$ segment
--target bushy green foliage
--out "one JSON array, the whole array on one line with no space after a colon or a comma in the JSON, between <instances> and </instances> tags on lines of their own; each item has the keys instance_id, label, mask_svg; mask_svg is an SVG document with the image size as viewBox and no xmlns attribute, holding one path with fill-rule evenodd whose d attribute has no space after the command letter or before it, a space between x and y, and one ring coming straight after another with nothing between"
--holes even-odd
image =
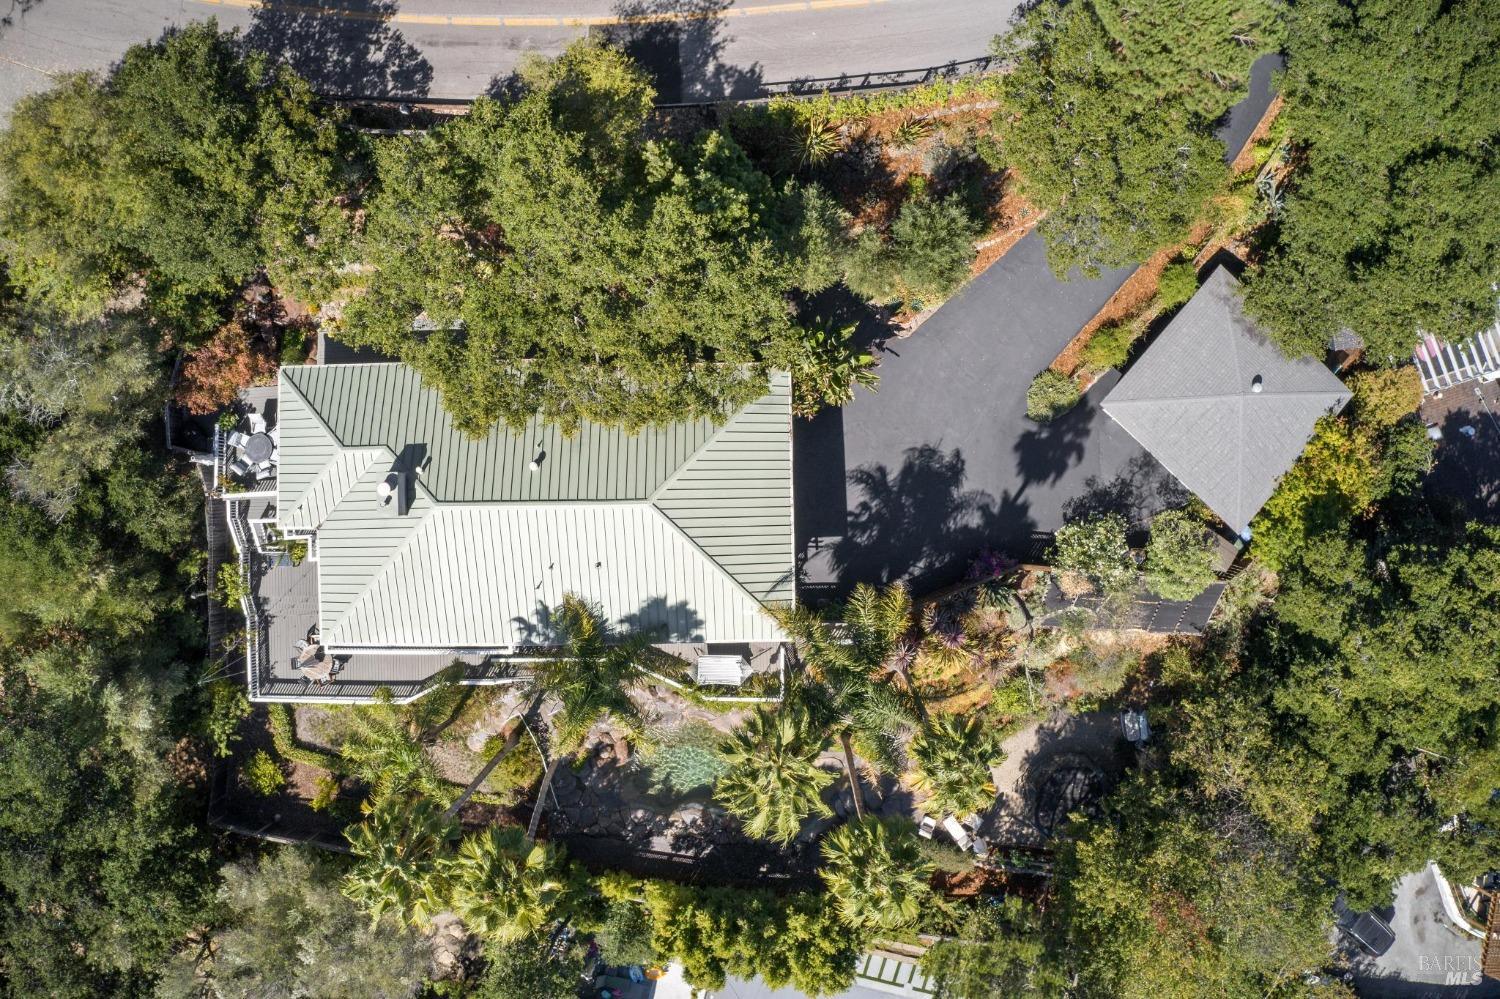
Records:
<instances>
[{"instance_id":1,"label":"bushy green foliage","mask_svg":"<svg viewBox=\"0 0 1500 999\"><path fill-rule=\"evenodd\" d=\"M1275 570L1296 563L1321 534L1344 529L1353 519L1366 513L1377 499L1382 478L1378 440L1367 428L1343 418L1324 418L1293 468L1283 477L1275 492L1251 523L1255 556Z\"/></svg>"},{"instance_id":2,"label":"bushy green foliage","mask_svg":"<svg viewBox=\"0 0 1500 999\"><path fill-rule=\"evenodd\" d=\"M56 89L22 100L0 140L0 244L15 282L29 294L75 317L99 313L117 281L136 271L145 275L148 306L195 338L211 332L227 295L263 265L278 284L309 293L346 259L347 221L335 197L343 191L349 156L338 110L315 107L308 84L260 53L249 52L211 21L168 32L159 42L132 47L104 82L85 76L66 77Z\"/></svg>"},{"instance_id":3,"label":"bushy green foliage","mask_svg":"<svg viewBox=\"0 0 1500 999\"><path fill-rule=\"evenodd\" d=\"M280 766L273 757L264 750L257 750L247 762L243 773L246 783L253 792L262 796L271 796L276 794L285 786L286 778Z\"/></svg>"},{"instance_id":4,"label":"bushy green foliage","mask_svg":"<svg viewBox=\"0 0 1500 999\"><path fill-rule=\"evenodd\" d=\"M1128 322L1111 322L1103 325L1094 331L1082 349L1081 360L1083 367L1091 371L1100 372L1122 367L1128 358L1137 330ZM1073 394L1076 402L1076 388Z\"/></svg>"},{"instance_id":5,"label":"bushy green foliage","mask_svg":"<svg viewBox=\"0 0 1500 999\"><path fill-rule=\"evenodd\" d=\"M1483 0L1447 3L1436 0L1317 0L1290 7L1285 118L1298 155L1278 229L1263 267L1250 275L1246 304L1288 352L1321 356L1328 338L1344 329L1356 330L1368 346L1368 356L1382 363L1408 357L1420 331L1452 341L1463 338L1495 321L1494 277L1500 272L1500 161L1494 153L1500 130L1491 97L1500 87L1500 23Z\"/></svg>"},{"instance_id":6,"label":"bushy green foliage","mask_svg":"<svg viewBox=\"0 0 1500 999\"><path fill-rule=\"evenodd\" d=\"M951 714L932 719L911 742L910 753L917 767L912 786L931 795L926 807L929 811L964 816L982 811L993 805L996 791L990 775L990 767L997 765L1004 759L990 727L978 716L969 716L967 720Z\"/></svg>"},{"instance_id":7,"label":"bushy green foliage","mask_svg":"<svg viewBox=\"0 0 1500 999\"><path fill-rule=\"evenodd\" d=\"M203 732L216 756L223 757L230 755L233 744L239 740L238 729L241 722L252 712L243 684L228 680L220 680L208 685L209 704L203 715Z\"/></svg>"},{"instance_id":8,"label":"bushy green foliage","mask_svg":"<svg viewBox=\"0 0 1500 999\"><path fill-rule=\"evenodd\" d=\"M649 882L644 892L655 930L652 947L657 959L681 961L687 981L699 988L720 989L729 975L748 978L760 975L772 989L789 986L810 996L830 995L847 989L853 981L855 964L865 944L865 936L842 921L826 896L818 892L778 896L766 891L740 891L729 889L702 889L666 882Z\"/></svg>"},{"instance_id":9,"label":"bushy green foliage","mask_svg":"<svg viewBox=\"0 0 1500 999\"><path fill-rule=\"evenodd\" d=\"M583 981L583 955L575 949L555 956L547 939L529 939L487 946L485 950L486 965L484 974L471 994L476 999L576 999Z\"/></svg>"},{"instance_id":10,"label":"bushy green foliage","mask_svg":"<svg viewBox=\"0 0 1500 999\"><path fill-rule=\"evenodd\" d=\"M823 863L820 873L842 920L851 926L874 930L894 930L913 924L932 895L927 882L929 870L916 846L916 836L911 824L870 817L843 825L827 834L821 844Z\"/></svg>"},{"instance_id":11,"label":"bushy green foliage","mask_svg":"<svg viewBox=\"0 0 1500 999\"><path fill-rule=\"evenodd\" d=\"M1050 422L1076 405L1081 397L1076 384L1071 377L1048 367L1038 374L1028 386L1026 397L1027 417L1039 423Z\"/></svg>"},{"instance_id":12,"label":"bushy green foliage","mask_svg":"<svg viewBox=\"0 0 1500 999\"><path fill-rule=\"evenodd\" d=\"M249 861L224 867L218 897L218 918L207 947L190 947L167 972L157 992L164 999L249 999L268 995L317 996L329 999L363 999L370 996L413 996L427 975L428 948L414 931L389 920L370 928L361 911L338 891L338 873L320 857L295 848L282 848L258 864Z\"/></svg>"},{"instance_id":13,"label":"bushy green foliage","mask_svg":"<svg viewBox=\"0 0 1500 999\"><path fill-rule=\"evenodd\" d=\"M67 322L42 314L0 308L0 410L36 426L43 437L36 447L12 462L5 475L13 494L41 505L54 520L62 520L77 500L90 476L105 474L139 444L147 419L165 399L165 379L140 316L114 314L94 320Z\"/></svg>"},{"instance_id":14,"label":"bushy green foliage","mask_svg":"<svg viewBox=\"0 0 1500 999\"><path fill-rule=\"evenodd\" d=\"M523 732L516 744L486 779L486 786L500 792L516 796L525 793L541 778L545 765L532 739ZM486 743L482 755L487 759L500 749L497 737Z\"/></svg>"},{"instance_id":15,"label":"bushy green foliage","mask_svg":"<svg viewBox=\"0 0 1500 999\"><path fill-rule=\"evenodd\" d=\"M1163 667L1175 707L1165 731L1173 762L1213 800L1237 802L1301 860L1307 870L1348 890L1355 909L1387 902L1394 879L1436 857L1448 876L1463 882L1490 865L1500 847L1495 826L1468 817L1475 802L1447 795L1492 742L1500 695L1493 669L1500 655L1500 532L1475 526L1448 534L1397 513L1369 529L1368 540L1343 532L1323 538L1315 552L1282 570L1282 593L1242 641L1194 658L1184 654Z\"/></svg>"},{"instance_id":16,"label":"bushy green foliage","mask_svg":"<svg viewBox=\"0 0 1500 999\"><path fill-rule=\"evenodd\" d=\"M784 704L775 712L762 708L745 720L721 748L728 768L715 785L714 794L729 812L742 820L746 834L786 844L796 837L805 818L832 814L819 796L834 776L815 765L827 736L799 704Z\"/></svg>"},{"instance_id":17,"label":"bushy green foliage","mask_svg":"<svg viewBox=\"0 0 1500 999\"><path fill-rule=\"evenodd\" d=\"M1145 583L1155 593L1167 600L1191 600L1215 581L1213 542L1205 524L1184 510L1167 510L1157 515L1152 522L1144 569Z\"/></svg>"},{"instance_id":18,"label":"bushy green foliage","mask_svg":"<svg viewBox=\"0 0 1500 999\"><path fill-rule=\"evenodd\" d=\"M1198 279L1196 270L1191 260L1174 260L1165 267L1158 281L1157 290L1153 305L1156 310L1162 313L1170 312L1180 307L1191 299L1198 289Z\"/></svg>"},{"instance_id":19,"label":"bushy green foliage","mask_svg":"<svg viewBox=\"0 0 1500 999\"><path fill-rule=\"evenodd\" d=\"M606 917L594 937L606 961L612 965L649 965L655 956L652 948L653 924L643 905L630 901L614 901L607 906Z\"/></svg>"},{"instance_id":20,"label":"bushy green foliage","mask_svg":"<svg viewBox=\"0 0 1500 999\"><path fill-rule=\"evenodd\" d=\"M1270 0L1123 3L1115 0L1067 3L1045 2L1030 9L1014 31L995 40L995 52L1016 67L1000 79L1002 113L995 116L1001 142L1028 198L1049 215L1038 226L1048 242L1049 261L1060 276L1076 265L1087 274L1141 260L1160 248L1181 240L1208 200L1228 180L1220 143L1214 138L1213 123L1246 89L1249 67L1258 55L1278 49L1281 7Z\"/></svg>"},{"instance_id":21,"label":"bushy green foliage","mask_svg":"<svg viewBox=\"0 0 1500 999\"><path fill-rule=\"evenodd\" d=\"M789 365L803 336L791 318L784 295L807 273L806 199L772 186L725 133L706 133L686 146L646 139L643 129L653 95L644 75L618 51L582 43L528 73L526 91L511 104L479 99L469 114L418 136L380 144L376 158L379 186L369 199L361 255L374 269L346 311L341 335L352 344L374 346L411 364L439 389L460 430L482 436L499 419L521 427L537 413L568 428L583 418L633 428L691 417L714 416L764 394L767 370ZM420 316L431 331L413 332Z\"/></svg>"},{"instance_id":22,"label":"bushy green foliage","mask_svg":"<svg viewBox=\"0 0 1500 999\"><path fill-rule=\"evenodd\" d=\"M1291 851L1263 839L1252 825L1226 823L1227 834L1218 833L1211 810L1145 778L1138 778L1116 795L1109 820L1089 826L1076 841L1065 844L1060 864L1057 924L1063 938L1053 946L1070 955L1082 991L1128 999L1185 999L1207 995L1248 998L1261 995L1308 968L1321 967L1328 957L1331 890L1319 879L1306 877L1295 865Z\"/></svg>"},{"instance_id":23,"label":"bushy green foliage","mask_svg":"<svg viewBox=\"0 0 1500 999\"><path fill-rule=\"evenodd\" d=\"M284 759L334 773L342 773L346 768L338 756L302 745L296 741L294 720L292 707L287 704L270 704L265 706L267 721L277 755Z\"/></svg>"},{"instance_id":24,"label":"bushy green foliage","mask_svg":"<svg viewBox=\"0 0 1500 999\"><path fill-rule=\"evenodd\" d=\"M1119 514L1104 514L1068 523L1058 530L1048 557L1052 566L1060 572L1075 574L1084 578L1099 592L1109 595L1130 588L1136 580L1136 564L1126 539L1127 524Z\"/></svg>"},{"instance_id":25,"label":"bushy green foliage","mask_svg":"<svg viewBox=\"0 0 1500 999\"><path fill-rule=\"evenodd\" d=\"M856 386L862 386L873 390L878 383L874 357L866 351L857 351L851 343L856 327L853 323L837 327L820 322L809 331L797 351L791 366L793 385L793 412L800 417L811 418L826 406L841 406L853 400Z\"/></svg>"},{"instance_id":26,"label":"bushy green foliage","mask_svg":"<svg viewBox=\"0 0 1500 999\"><path fill-rule=\"evenodd\" d=\"M957 197L939 199L909 198L902 205L887 235L870 228L861 233L848 252L845 280L852 291L877 302L901 301L912 307L928 307L940 303L966 280L975 253L974 244L980 230Z\"/></svg>"},{"instance_id":27,"label":"bushy green foliage","mask_svg":"<svg viewBox=\"0 0 1500 999\"><path fill-rule=\"evenodd\" d=\"M993 996L1022 997L1050 995L1063 984L1054 957L1047 952L1041 917L1033 905L1016 896L981 899L977 908L966 914L957 934L928 948L921 958L921 969L935 987L935 995L942 999L988 999Z\"/></svg>"},{"instance_id":28,"label":"bushy green foliage","mask_svg":"<svg viewBox=\"0 0 1500 999\"><path fill-rule=\"evenodd\" d=\"M222 606L233 611L241 611L243 600L250 594L248 583L238 563L233 560L221 564L215 580L214 597Z\"/></svg>"}]
</instances>

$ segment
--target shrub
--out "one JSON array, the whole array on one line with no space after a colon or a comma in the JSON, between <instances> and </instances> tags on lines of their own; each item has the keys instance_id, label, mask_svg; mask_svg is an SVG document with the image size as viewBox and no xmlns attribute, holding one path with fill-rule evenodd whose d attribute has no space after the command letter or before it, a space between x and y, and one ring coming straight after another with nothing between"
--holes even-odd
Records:
<instances>
[{"instance_id":1,"label":"shrub","mask_svg":"<svg viewBox=\"0 0 1500 999\"><path fill-rule=\"evenodd\" d=\"M329 808L337 800L341 787L341 782L331 774L323 774L316 778L314 796L309 804L313 811L320 812Z\"/></svg>"},{"instance_id":2,"label":"shrub","mask_svg":"<svg viewBox=\"0 0 1500 999\"><path fill-rule=\"evenodd\" d=\"M952 293L967 278L979 229L958 199L957 198L906 200L885 239L872 228L861 233L848 254L845 271L845 283L859 295L878 302L903 301L913 306L931 305Z\"/></svg>"},{"instance_id":3,"label":"shrub","mask_svg":"<svg viewBox=\"0 0 1500 999\"><path fill-rule=\"evenodd\" d=\"M314 348L315 338L309 328L301 325L294 325L285 328L282 333L279 363L283 366L305 364L311 356Z\"/></svg>"},{"instance_id":4,"label":"shrub","mask_svg":"<svg viewBox=\"0 0 1500 999\"><path fill-rule=\"evenodd\" d=\"M1128 589L1135 579L1136 565L1126 540L1127 524L1118 514L1105 514L1067 524L1058 530L1049 557L1054 568L1065 573L1073 573L1086 578L1097 591L1107 595Z\"/></svg>"},{"instance_id":5,"label":"shrub","mask_svg":"<svg viewBox=\"0 0 1500 999\"><path fill-rule=\"evenodd\" d=\"M266 706L268 725L277 754L285 759L334 773L342 772L341 759L330 753L312 749L297 743L295 737L295 727L291 705L286 704L271 704Z\"/></svg>"},{"instance_id":6,"label":"shrub","mask_svg":"<svg viewBox=\"0 0 1500 999\"><path fill-rule=\"evenodd\" d=\"M273 796L285 786L286 779L279 765L264 749L256 751L245 767L244 774L247 783L254 792L263 796Z\"/></svg>"},{"instance_id":7,"label":"shrub","mask_svg":"<svg viewBox=\"0 0 1500 999\"><path fill-rule=\"evenodd\" d=\"M485 785L492 790L511 798L517 798L539 781L545 768L542 760L531 738L523 732L517 744L503 760L499 763L486 780ZM495 743L502 738L497 736L487 742L483 750L483 756L487 759L500 747Z\"/></svg>"},{"instance_id":8,"label":"shrub","mask_svg":"<svg viewBox=\"0 0 1500 999\"><path fill-rule=\"evenodd\" d=\"M252 712L245 690L238 683L220 679L209 686L210 703L203 720L203 732L216 756L223 757L230 755L232 744L239 740L238 729L240 722Z\"/></svg>"},{"instance_id":9,"label":"shrub","mask_svg":"<svg viewBox=\"0 0 1500 999\"><path fill-rule=\"evenodd\" d=\"M609 902L604 921L595 935L595 941L610 965L648 965L655 955L651 945L653 926L648 914L640 904L625 900Z\"/></svg>"},{"instance_id":10,"label":"shrub","mask_svg":"<svg viewBox=\"0 0 1500 999\"><path fill-rule=\"evenodd\" d=\"M856 326L851 324L836 328L819 320L815 327L808 330L797 356L791 364L793 383L793 412L800 417L811 418L825 406L841 406L853 400L856 385L873 389L879 380L873 368L876 360L867 352L856 350L851 342Z\"/></svg>"},{"instance_id":11,"label":"shrub","mask_svg":"<svg viewBox=\"0 0 1500 999\"><path fill-rule=\"evenodd\" d=\"M1122 367L1127 360L1136 332L1133 326L1127 323L1109 323L1097 328L1084 346L1081 359L1083 366L1092 371L1099 372Z\"/></svg>"},{"instance_id":12,"label":"shrub","mask_svg":"<svg viewBox=\"0 0 1500 999\"><path fill-rule=\"evenodd\" d=\"M893 147L902 148L914 146L930 136L935 128L931 119L919 117L914 115L905 119L893 130L890 143Z\"/></svg>"},{"instance_id":13,"label":"shrub","mask_svg":"<svg viewBox=\"0 0 1500 999\"><path fill-rule=\"evenodd\" d=\"M1198 287L1197 273L1191 261L1179 260L1168 264L1163 271L1159 281L1154 305L1158 311L1163 313L1175 310L1192 298Z\"/></svg>"},{"instance_id":14,"label":"shrub","mask_svg":"<svg viewBox=\"0 0 1500 999\"><path fill-rule=\"evenodd\" d=\"M1422 399L1422 388L1419 374L1414 366L1407 365L1402 367L1359 372L1350 379L1349 386L1352 390L1351 415L1357 421L1382 427L1394 425L1405 417L1417 411Z\"/></svg>"},{"instance_id":15,"label":"shrub","mask_svg":"<svg viewBox=\"0 0 1500 999\"><path fill-rule=\"evenodd\" d=\"M1033 379L1027 391L1027 417L1039 423L1050 422L1076 405L1080 398L1080 394L1072 378L1048 367Z\"/></svg>"},{"instance_id":16,"label":"shrub","mask_svg":"<svg viewBox=\"0 0 1500 999\"><path fill-rule=\"evenodd\" d=\"M1182 510L1169 510L1161 513L1153 521L1146 551L1145 580L1152 591L1167 600L1190 600L1202 593L1214 580L1214 548L1211 537L1203 524Z\"/></svg>"},{"instance_id":17,"label":"shrub","mask_svg":"<svg viewBox=\"0 0 1500 999\"><path fill-rule=\"evenodd\" d=\"M241 573L238 562L226 562L220 566L216 579L215 598L226 608L237 611L242 609L242 599L248 597L249 593L248 583Z\"/></svg>"},{"instance_id":18,"label":"shrub","mask_svg":"<svg viewBox=\"0 0 1500 999\"><path fill-rule=\"evenodd\" d=\"M261 342L251 334L235 319L221 327L207 343L189 355L182 367L176 395L177 401L194 414L210 413L233 402L241 389L273 379L277 370L277 360Z\"/></svg>"}]
</instances>

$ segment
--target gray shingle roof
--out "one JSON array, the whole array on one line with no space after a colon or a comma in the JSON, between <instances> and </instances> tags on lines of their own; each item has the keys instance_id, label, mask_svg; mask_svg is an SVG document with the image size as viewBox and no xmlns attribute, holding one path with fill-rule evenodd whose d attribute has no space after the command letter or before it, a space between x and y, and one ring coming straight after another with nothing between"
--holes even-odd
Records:
<instances>
[{"instance_id":1,"label":"gray shingle roof","mask_svg":"<svg viewBox=\"0 0 1500 999\"><path fill-rule=\"evenodd\" d=\"M716 425L704 419L634 434L586 423L572 439L539 422L516 434L498 426L477 442L454 431L438 396L413 369L399 363L282 368L279 393L281 452L277 508L281 527L318 531L320 630L331 647L497 649L545 641L547 611L571 591L598 603L610 620L682 641L768 641L782 637L762 605L793 600L794 562L791 508L790 378L775 374L765 396ZM412 467L415 454L429 460L415 477L410 512L396 517L380 509L374 488L395 466ZM528 467L539 449L546 453L535 472Z\"/></svg>"},{"instance_id":2,"label":"gray shingle roof","mask_svg":"<svg viewBox=\"0 0 1500 999\"><path fill-rule=\"evenodd\" d=\"M1238 281L1223 268L1216 269L1103 401L1103 409L1235 531L1243 531L1305 447L1320 416L1342 410L1350 395L1338 378L1316 359L1288 360L1243 311ZM1254 377L1261 377L1262 391L1251 391Z\"/></svg>"}]
</instances>

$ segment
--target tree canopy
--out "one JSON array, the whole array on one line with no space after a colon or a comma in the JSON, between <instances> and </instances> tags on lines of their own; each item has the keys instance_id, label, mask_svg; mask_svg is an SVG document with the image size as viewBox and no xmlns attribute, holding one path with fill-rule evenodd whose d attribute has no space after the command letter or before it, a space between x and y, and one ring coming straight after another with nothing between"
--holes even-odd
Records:
<instances>
[{"instance_id":1,"label":"tree canopy","mask_svg":"<svg viewBox=\"0 0 1500 999\"><path fill-rule=\"evenodd\" d=\"M807 270L800 197L772 186L725 133L709 132L686 144L648 139L643 128L653 94L643 74L618 52L595 46L575 46L554 62L536 64L524 76L525 90L511 103L479 99L468 115L419 137L384 143L377 154L378 189L370 200L361 251L372 273L345 313L342 335L353 343L373 346L409 362L440 388L459 428L481 435L499 418L518 426L537 413L568 428L586 419L635 428L690 417L717 416L764 393L768 368L792 366L801 337L785 297Z\"/></svg>"},{"instance_id":2,"label":"tree canopy","mask_svg":"<svg viewBox=\"0 0 1500 999\"><path fill-rule=\"evenodd\" d=\"M1295 151L1282 219L1261 268L1250 275L1246 303L1288 352L1321 355L1328 338L1347 328L1362 337L1378 363L1408 358L1420 331L1456 341L1494 322L1500 255L1500 129L1492 97L1500 88L1500 23L1483 0L1359 0L1315 0L1291 6L1284 112Z\"/></svg>"},{"instance_id":3,"label":"tree canopy","mask_svg":"<svg viewBox=\"0 0 1500 999\"><path fill-rule=\"evenodd\" d=\"M1213 124L1247 88L1250 65L1259 55L1277 50L1281 36L1281 5L1271 0L1124 3L1117 0L1091 0L1062 4L1049 0L1030 9L1014 31L995 40L995 53L1015 67L1001 82L1001 111L996 126L1006 160L1018 169L1023 193L1048 215L1038 226L1048 242L1049 263L1060 276L1076 265L1088 274L1142 260L1160 248L1180 240L1227 177L1222 144L1214 137Z\"/></svg>"}]
</instances>

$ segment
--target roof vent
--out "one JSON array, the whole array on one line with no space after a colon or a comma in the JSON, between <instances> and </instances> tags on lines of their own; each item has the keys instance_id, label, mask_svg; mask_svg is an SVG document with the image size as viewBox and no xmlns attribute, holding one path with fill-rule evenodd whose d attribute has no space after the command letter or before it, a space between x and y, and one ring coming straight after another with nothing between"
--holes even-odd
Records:
<instances>
[{"instance_id":1,"label":"roof vent","mask_svg":"<svg viewBox=\"0 0 1500 999\"><path fill-rule=\"evenodd\" d=\"M529 472L534 473L539 471L542 463L546 456L545 450L539 447L535 455L529 464Z\"/></svg>"},{"instance_id":2,"label":"roof vent","mask_svg":"<svg viewBox=\"0 0 1500 999\"><path fill-rule=\"evenodd\" d=\"M393 471L376 484L377 508L388 516L397 516L407 514L409 502L405 473Z\"/></svg>"},{"instance_id":3,"label":"roof vent","mask_svg":"<svg viewBox=\"0 0 1500 999\"><path fill-rule=\"evenodd\" d=\"M1250 392L1258 394L1262 392L1264 387L1263 376L1257 373L1252 379Z\"/></svg>"}]
</instances>

